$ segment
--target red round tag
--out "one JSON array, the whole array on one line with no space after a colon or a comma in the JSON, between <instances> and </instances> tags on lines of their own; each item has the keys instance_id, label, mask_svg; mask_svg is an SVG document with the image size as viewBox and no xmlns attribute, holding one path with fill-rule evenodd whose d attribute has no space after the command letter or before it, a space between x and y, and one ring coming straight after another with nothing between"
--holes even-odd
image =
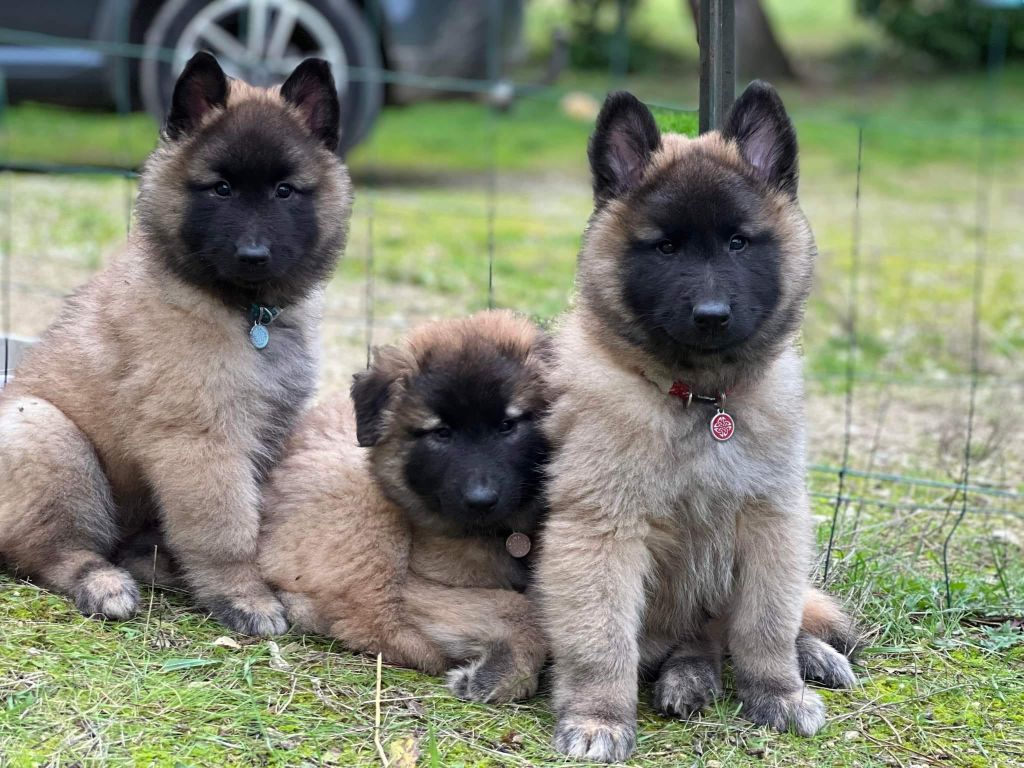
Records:
<instances>
[{"instance_id":1,"label":"red round tag","mask_svg":"<svg viewBox=\"0 0 1024 768\"><path fill-rule=\"evenodd\" d=\"M713 437L718 441L725 441L729 439L734 435L735 425L733 418L726 412L720 411L710 420L710 430Z\"/></svg>"}]
</instances>

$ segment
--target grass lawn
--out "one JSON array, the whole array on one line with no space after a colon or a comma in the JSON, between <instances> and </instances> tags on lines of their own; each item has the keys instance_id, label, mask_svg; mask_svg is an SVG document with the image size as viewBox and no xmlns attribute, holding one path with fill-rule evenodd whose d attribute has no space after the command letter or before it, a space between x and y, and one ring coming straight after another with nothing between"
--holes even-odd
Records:
<instances>
[{"instance_id":1,"label":"grass lawn","mask_svg":"<svg viewBox=\"0 0 1024 768\"><path fill-rule=\"evenodd\" d=\"M855 690L825 693L830 725L813 740L771 733L742 721L731 698L685 725L642 711L636 766L1024 766L1024 449L1018 435L1024 424L1024 330L1019 297L1024 294L1024 67L1009 67L996 81L981 73L891 73L876 30L851 16L847 2L769 0L781 34L809 76L802 85L781 88L801 141L801 197L822 252L804 333L809 385L810 483L823 553L837 518L827 586L845 599L874 633ZM524 705L470 706L450 697L437 680L385 666L378 680L375 661L343 652L322 639L287 636L273 643L230 636L175 594L147 593L144 613L128 623L104 624L80 618L64 600L0 575L0 766L379 765L375 734L395 766L408 766L410 744L427 766L562 765L548 746L553 725L545 695ZM358 195L349 248L328 293L323 381L336 390L365 362L367 343L385 343L421 319L476 310L492 302L548 319L565 309L571 295L575 255L590 206L585 150L591 123L568 116L558 103L567 91L603 95L609 79L603 74L570 72L551 90L535 93L500 115L474 103L429 103L383 112L372 138L349 158ZM0 274L9 276L9 292L0 291L0 314L22 336L41 333L65 294L99 268L124 241L134 184L114 177L7 174L0 178ZM135 166L153 145L156 128L146 115L114 116L23 104L6 111L0 126L0 160ZM619 82L652 102L685 108L658 118L692 131L697 86L693 37L677 0L644 0L636 21L637 35L671 54L653 70ZM971 446L964 444L970 407L972 300L978 261L983 264L978 317L980 348ZM565 8L554 0L534 0L526 34L538 46ZM960 490L965 452L971 457L967 513L949 545L950 595L947 603L942 547L965 503ZM850 399L845 387L851 353L855 366ZM838 477L845 453L852 472Z\"/></svg>"}]
</instances>

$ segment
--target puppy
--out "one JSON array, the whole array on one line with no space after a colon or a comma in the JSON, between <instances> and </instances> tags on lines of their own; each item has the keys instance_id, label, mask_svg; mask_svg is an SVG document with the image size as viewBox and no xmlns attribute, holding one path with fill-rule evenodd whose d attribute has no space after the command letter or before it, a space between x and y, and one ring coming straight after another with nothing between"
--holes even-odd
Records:
<instances>
[{"instance_id":1,"label":"puppy","mask_svg":"<svg viewBox=\"0 0 1024 768\"><path fill-rule=\"evenodd\" d=\"M274 634L287 629L283 607L260 577L256 563L259 489L315 385L322 287L345 243L353 196L347 172L333 152L338 140L339 104L326 61L304 60L281 87L264 90L227 78L212 55L199 53L191 59L177 82L160 144L145 164L127 253L67 300L60 315L22 364L0 402L0 555L14 571L70 597L84 614L122 620L136 612L139 596L133 578L110 560L117 544L144 529L161 528L195 597L229 628L248 634Z\"/></svg>"},{"instance_id":2,"label":"puppy","mask_svg":"<svg viewBox=\"0 0 1024 768\"><path fill-rule=\"evenodd\" d=\"M335 637L351 650L382 655L386 661L438 675L453 665L448 686L459 696L480 701L512 700L532 695L547 652L530 603L522 591L527 586L531 543L543 506L539 491L547 446L537 424L546 402L540 362L545 338L530 322L506 312L484 312L468 318L423 325L397 346L378 349L370 370L356 375L351 396L331 399L305 415L267 487L260 559L263 573L287 606L289 618L301 629Z\"/></svg>"},{"instance_id":3,"label":"puppy","mask_svg":"<svg viewBox=\"0 0 1024 768\"><path fill-rule=\"evenodd\" d=\"M550 510L536 575L543 620L552 647L557 750L599 761L623 760L634 749L639 672L655 677L654 706L667 714L685 717L703 708L721 689L721 661L726 645L731 655L742 715L757 723L810 736L825 723L820 696L805 688L800 671L839 686L854 682L848 660L802 626L851 653L857 640L853 626L824 595L808 590L813 532L806 493L803 387L797 340L817 248L797 200L797 147L794 129L774 88L756 81L739 97L722 130L691 140L675 134L661 135L648 108L626 92L608 96L589 147L596 203L578 260L578 302L555 336L551 380L555 396L545 428L554 452L547 489Z\"/></svg>"}]
</instances>

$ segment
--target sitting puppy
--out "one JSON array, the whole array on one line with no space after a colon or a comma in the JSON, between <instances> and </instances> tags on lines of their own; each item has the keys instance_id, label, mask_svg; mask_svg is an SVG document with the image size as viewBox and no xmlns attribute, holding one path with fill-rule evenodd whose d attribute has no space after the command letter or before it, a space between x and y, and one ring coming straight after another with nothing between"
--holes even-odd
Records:
<instances>
[{"instance_id":1,"label":"sitting puppy","mask_svg":"<svg viewBox=\"0 0 1024 768\"><path fill-rule=\"evenodd\" d=\"M448 684L457 695L479 701L511 700L533 695L547 650L526 595L531 542L543 507L539 492L546 447L537 423L546 402L540 362L546 337L528 321L505 312L485 312L468 318L431 323L414 330L399 346L379 348L369 371L356 375L351 397L332 398L305 415L267 487L259 561L266 579L278 591L291 619L300 629L335 637L351 650L382 655L386 661L438 675L453 665Z\"/></svg>"},{"instance_id":2,"label":"sitting puppy","mask_svg":"<svg viewBox=\"0 0 1024 768\"><path fill-rule=\"evenodd\" d=\"M139 602L137 586L127 571L111 562L118 545L142 530L141 542L163 532L194 596L229 628L248 634L272 634L287 629L283 607L258 575L259 489L315 384L322 287L345 244L352 199L348 174L337 156L339 106L334 81L324 60L305 60L280 88L260 89L226 77L214 57L200 52L192 58L178 80L160 143L143 170L128 251L69 299L55 322L18 368L16 378L0 397L0 558L15 572L71 597L83 613L117 620L133 615Z\"/></svg>"},{"instance_id":3,"label":"sitting puppy","mask_svg":"<svg viewBox=\"0 0 1024 768\"><path fill-rule=\"evenodd\" d=\"M607 97L590 144L595 204L578 261L578 302L554 338L549 382L556 394L544 427L554 449L546 492L550 509L537 568L539 602L553 657L556 748L570 755L600 761L624 760L634 748L639 672L655 677L654 706L667 714L685 717L705 707L721 690L721 663L726 648L731 657L742 716L771 728L812 735L825 723L820 696L804 687L801 673L843 686L854 680L847 660L818 637L849 653L857 642L849 622L817 592L807 601L813 537L806 486L804 403L798 336L817 249L797 199L797 147L794 129L775 90L754 82L732 107L723 130L692 139L660 132L648 108L626 92Z\"/></svg>"}]
</instances>

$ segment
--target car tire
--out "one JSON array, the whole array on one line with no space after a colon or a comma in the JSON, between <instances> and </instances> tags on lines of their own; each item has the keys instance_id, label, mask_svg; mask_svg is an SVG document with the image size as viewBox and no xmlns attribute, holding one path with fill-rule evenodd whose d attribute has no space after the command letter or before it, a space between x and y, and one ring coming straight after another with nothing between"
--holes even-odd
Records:
<instances>
[{"instance_id":1,"label":"car tire","mask_svg":"<svg viewBox=\"0 0 1024 768\"><path fill-rule=\"evenodd\" d=\"M383 103L384 85L380 77L382 64L379 37L371 28L362 12L347 0L167 0L147 28L144 38L144 55L140 68L140 90L144 106L158 121L163 122L180 68L194 50L207 49L215 53L228 73L264 85L283 81L287 72L275 71L289 62L321 50L333 51L337 60L333 68L341 102L341 138L338 151L342 156L367 135ZM240 26L254 3L271 9L265 28L264 52L273 44L274 26L286 9L296 20L288 45L288 56L271 59L264 55L255 65L252 58L233 57L211 45L195 30L208 28L219 19L230 25L233 18Z\"/></svg>"}]
</instances>

